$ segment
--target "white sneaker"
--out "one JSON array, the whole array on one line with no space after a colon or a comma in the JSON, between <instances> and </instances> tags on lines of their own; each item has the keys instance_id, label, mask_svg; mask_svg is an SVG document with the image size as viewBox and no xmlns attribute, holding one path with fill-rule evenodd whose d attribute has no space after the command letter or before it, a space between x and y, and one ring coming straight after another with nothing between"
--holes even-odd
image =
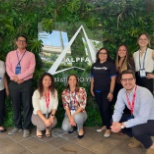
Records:
<instances>
[{"instance_id":1,"label":"white sneaker","mask_svg":"<svg viewBox=\"0 0 154 154\"><path fill-rule=\"evenodd\" d=\"M96 132L102 132L104 130L102 129L97 129Z\"/></svg>"}]
</instances>

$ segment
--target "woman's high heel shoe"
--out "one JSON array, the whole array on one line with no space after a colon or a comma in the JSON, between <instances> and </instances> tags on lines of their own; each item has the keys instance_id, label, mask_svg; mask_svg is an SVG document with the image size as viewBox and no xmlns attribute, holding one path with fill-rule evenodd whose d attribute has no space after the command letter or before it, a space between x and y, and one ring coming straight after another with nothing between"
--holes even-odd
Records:
<instances>
[{"instance_id":1,"label":"woman's high heel shoe","mask_svg":"<svg viewBox=\"0 0 154 154\"><path fill-rule=\"evenodd\" d=\"M80 135L78 133L78 138L80 139L84 137L84 134Z\"/></svg>"},{"instance_id":2,"label":"woman's high heel shoe","mask_svg":"<svg viewBox=\"0 0 154 154\"><path fill-rule=\"evenodd\" d=\"M84 137L84 130L82 130L82 131L81 130L78 132L78 137L80 139ZM79 133L82 133L82 135L80 134ZM81 132L80 132L81 131Z\"/></svg>"},{"instance_id":3,"label":"woman's high heel shoe","mask_svg":"<svg viewBox=\"0 0 154 154\"><path fill-rule=\"evenodd\" d=\"M105 139L106 138L110 137L111 133L111 131L110 130L106 130L104 134Z\"/></svg>"}]
</instances>

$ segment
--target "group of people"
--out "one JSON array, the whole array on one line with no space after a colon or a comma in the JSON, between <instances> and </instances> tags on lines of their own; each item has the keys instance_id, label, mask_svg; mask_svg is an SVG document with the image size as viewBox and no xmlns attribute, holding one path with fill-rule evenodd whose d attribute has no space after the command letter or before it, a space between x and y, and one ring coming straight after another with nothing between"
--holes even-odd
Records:
<instances>
[{"instance_id":1,"label":"group of people","mask_svg":"<svg viewBox=\"0 0 154 154\"><path fill-rule=\"evenodd\" d=\"M125 133L132 138L128 146L131 147L137 147L142 143L147 150L147 154L154 154L154 144L150 136L154 136L154 110L153 87L153 82L154 74L153 76L154 66L154 50L149 48L150 42L149 36L145 32L138 37L137 42L139 46L139 50L134 53L132 58L129 54L127 46L123 44L119 46L117 52L116 59L114 63L109 56L109 52L106 48L102 48L97 52L96 57L96 63L92 64L91 75L91 94L95 97L100 113L102 121L102 127L95 131L100 132L105 131L104 137L108 137L111 135L111 131L117 133ZM112 101L115 101L115 104L113 114L111 109Z\"/></svg>"},{"instance_id":2,"label":"group of people","mask_svg":"<svg viewBox=\"0 0 154 154\"><path fill-rule=\"evenodd\" d=\"M4 115L4 106L6 94L10 95L11 101L13 105L14 117L14 128L8 132L8 135L13 135L19 132L23 132L23 137L27 137L31 135L29 130L31 122L35 126L37 127L36 132L36 136L41 139L43 136L50 137L51 133L51 129L57 124L57 120L55 116L58 106L58 93L55 87L54 78L51 74L46 72L42 74L39 80L37 89L33 92L32 81L36 63L34 54L26 50L27 44L27 37L21 35L16 38L17 49L8 53L6 59L6 67L3 61L0 61L0 114L0 132L4 132L7 130L3 127ZM82 138L84 135L83 125L87 118L87 114L85 110L87 99L87 95L85 89L79 86L77 76L72 74L68 76L67 84L67 88L63 91L62 96L62 100L64 108L66 112L62 125L63 130L73 133L75 127L77 127L78 134L78 138ZM9 84L7 83L6 72L10 79ZM45 131L45 134L42 133Z\"/></svg>"},{"instance_id":3,"label":"group of people","mask_svg":"<svg viewBox=\"0 0 154 154\"><path fill-rule=\"evenodd\" d=\"M123 44L118 47L115 63L109 56L109 51L105 48L101 48L96 55L96 61L91 68L91 78L90 89L92 96L94 96L100 112L102 123L102 127L95 131L100 132L105 131L104 137L108 137L111 135L111 131L116 133L121 132L128 134L132 139L128 146L131 147L138 147L141 143L148 149L147 154L154 153L154 145L150 136L154 135L154 110L153 87L153 80L154 76L152 73L154 70L154 51L149 48L150 40L149 36L145 33L142 33L138 38L137 42L139 46L139 50L134 53L132 58L129 54L127 46ZM30 135L29 128L31 122L37 127L36 131L36 135L39 139L43 137L43 132L45 129L45 136L50 138L50 130L56 125L57 121L56 117L55 117L58 106L58 93L55 87L53 75L45 72L41 77L38 83L38 87L33 94L32 83L33 74L34 72L36 63L34 54L26 50L27 42L27 37L20 35L16 40L17 50L9 52L6 58L6 71L10 79L9 85L7 84L4 62L0 61L0 97L2 101L0 109L0 133L7 130L2 126L4 117L4 108L5 94L10 95L14 111L14 129L8 132L9 135L15 134L23 130L23 137L27 137ZM67 87L62 93L62 101L65 111L65 115L62 124L62 129L71 133L72 133L77 126L78 138L82 138L84 135L84 131L83 126L87 118L87 114L85 110L87 99L87 95L85 89L79 86L77 75L72 74L67 77ZM114 111L112 114L112 103L115 99L116 102L114 107ZM22 107L24 112L23 121L21 113Z\"/></svg>"}]
</instances>

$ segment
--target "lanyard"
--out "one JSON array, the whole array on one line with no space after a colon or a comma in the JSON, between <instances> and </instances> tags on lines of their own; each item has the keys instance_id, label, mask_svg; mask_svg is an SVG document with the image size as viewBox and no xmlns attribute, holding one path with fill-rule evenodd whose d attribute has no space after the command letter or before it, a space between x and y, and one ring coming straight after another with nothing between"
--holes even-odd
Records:
<instances>
[{"instance_id":1,"label":"lanyard","mask_svg":"<svg viewBox=\"0 0 154 154\"><path fill-rule=\"evenodd\" d=\"M18 59L18 64L16 64L20 66L20 63L26 52L26 49L20 60L19 59L18 52L16 50L16 54Z\"/></svg>"},{"instance_id":2,"label":"lanyard","mask_svg":"<svg viewBox=\"0 0 154 154\"><path fill-rule=\"evenodd\" d=\"M48 89L48 94L44 93L44 96L46 104L46 108L48 109L49 108L50 100L50 91Z\"/></svg>"},{"instance_id":3,"label":"lanyard","mask_svg":"<svg viewBox=\"0 0 154 154\"><path fill-rule=\"evenodd\" d=\"M126 92L126 97L128 104L129 107L131 112L131 115L133 115L134 107L136 96L136 91L137 87L136 85L134 92L132 100L132 103L130 103L127 93Z\"/></svg>"},{"instance_id":4,"label":"lanyard","mask_svg":"<svg viewBox=\"0 0 154 154\"><path fill-rule=\"evenodd\" d=\"M71 92L69 90L70 96L70 101L71 109L74 109L73 104L73 100L71 98ZM74 103L75 105L76 97L76 91L73 97L73 94L72 97L74 99Z\"/></svg>"},{"instance_id":5,"label":"lanyard","mask_svg":"<svg viewBox=\"0 0 154 154\"><path fill-rule=\"evenodd\" d=\"M144 70L145 63L145 59L147 51L147 48L144 55L143 64L143 68ZM139 55L139 60L140 70L141 68L141 63L140 56L140 52Z\"/></svg>"}]
</instances>

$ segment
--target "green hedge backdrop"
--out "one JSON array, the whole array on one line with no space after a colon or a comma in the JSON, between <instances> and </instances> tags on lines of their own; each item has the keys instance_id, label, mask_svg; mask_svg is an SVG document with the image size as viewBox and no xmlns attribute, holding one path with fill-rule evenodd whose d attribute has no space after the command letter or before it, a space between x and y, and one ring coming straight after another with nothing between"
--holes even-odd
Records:
<instances>
[{"instance_id":1,"label":"green hedge backdrop","mask_svg":"<svg viewBox=\"0 0 154 154\"><path fill-rule=\"evenodd\" d=\"M34 53L36 57L37 64L34 76L34 89L36 89L38 79L46 67L51 65L46 63L42 63L39 54L41 51L43 45L41 40L38 40L38 23L41 23L42 29L47 32L52 32L53 30L66 31L69 39L70 39L79 27L79 26L83 24L90 39L99 40L110 52L111 57L114 59L117 48L119 44L124 43L128 45L130 54L131 54L138 49L137 42L137 38L139 34L145 32L151 35L151 48L154 44L154 0L51 0L0 0L0 59L5 61L6 54L11 50L16 49L15 42L15 37L19 34L25 34L28 38L28 49ZM88 101L87 105L88 119L85 125L92 126L100 125L100 117L94 99L91 97L89 89L90 89L89 84L82 83L80 84L86 88L88 95ZM6 107L5 126L12 126L13 114L12 106L9 96L6 101ZM58 126L60 126L63 117L64 111L62 107L60 95L66 84L56 84L59 94L59 107L58 111L57 116L59 120ZM80 46L82 49L81 43L79 38L72 46L72 56L76 56L75 52L76 50L81 51ZM88 75L91 67L87 67L85 72L81 75ZM66 73L72 73L79 74L80 72L72 70ZM63 74L59 74L59 76L63 76Z\"/></svg>"}]
</instances>

